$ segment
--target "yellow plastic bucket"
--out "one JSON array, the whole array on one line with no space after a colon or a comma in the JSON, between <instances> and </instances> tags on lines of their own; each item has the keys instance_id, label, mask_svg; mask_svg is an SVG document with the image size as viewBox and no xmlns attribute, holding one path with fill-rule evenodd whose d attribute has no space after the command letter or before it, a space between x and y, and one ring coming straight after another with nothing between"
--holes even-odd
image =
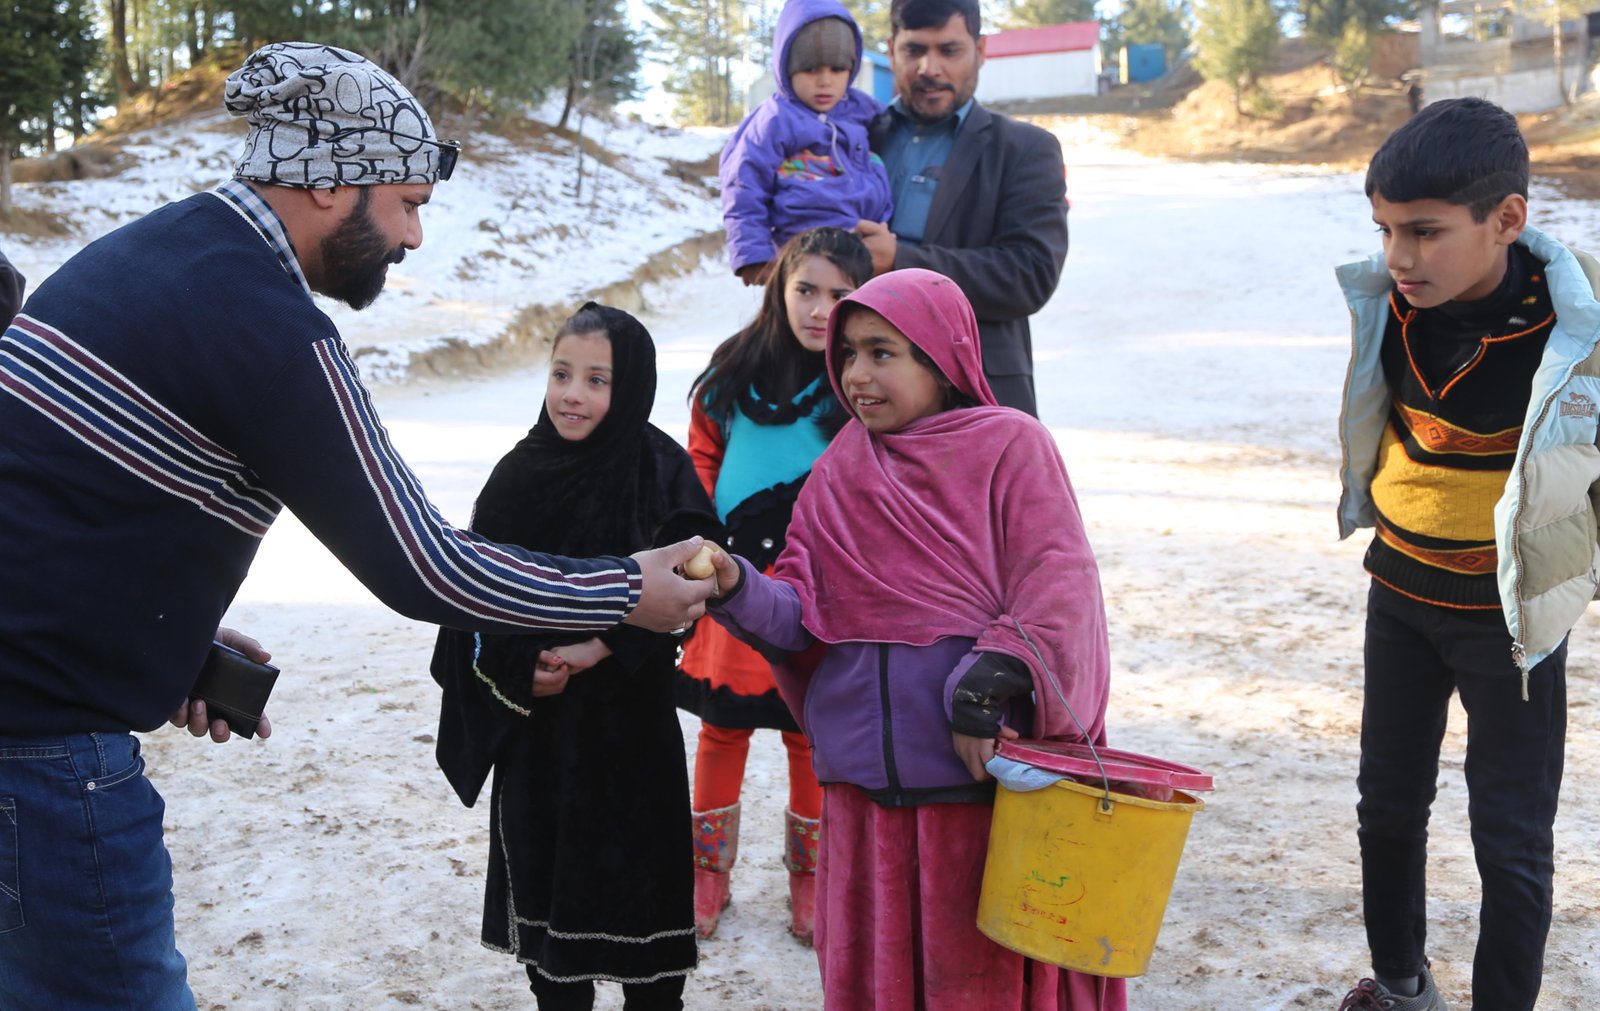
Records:
<instances>
[{"instance_id":1,"label":"yellow plastic bucket","mask_svg":"<svg viewBox=\"0 0 1600 1011\"><path fill-rule=\"evenodd\" d=\"M1192 795L1174 790L1170 802L1156 801L1064 780L1041 789L1018 793L1001 785L997 791L978 912L978 929L999 944L1040 961L1098 976L1131 977L1147 972L1192 817L1204 805Z\"/></svg>"}]
</instances>

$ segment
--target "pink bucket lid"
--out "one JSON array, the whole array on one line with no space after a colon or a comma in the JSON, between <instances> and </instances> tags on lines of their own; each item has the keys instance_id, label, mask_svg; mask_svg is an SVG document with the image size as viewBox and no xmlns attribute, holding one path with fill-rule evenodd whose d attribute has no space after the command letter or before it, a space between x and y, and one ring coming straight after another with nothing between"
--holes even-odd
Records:
<instances>
[{"instance_id":1,"label":"pink bucket lid","mask_svg":"<svg viewBox=\"0 0 1600 1011\"><path fill-rule=\"evenodd\" d=\"M1214 789L1212 776L1195 768L1161 759L1103 747L1091 748L1084 743L1021 739L999 742L998 755L1012 760L1091 782L1101 779L1101 764L1109 780L1165 787L1187 791L1210 791ZM1096 753L1101 761L1096 763Z\"/></svg>"}]
</instances>

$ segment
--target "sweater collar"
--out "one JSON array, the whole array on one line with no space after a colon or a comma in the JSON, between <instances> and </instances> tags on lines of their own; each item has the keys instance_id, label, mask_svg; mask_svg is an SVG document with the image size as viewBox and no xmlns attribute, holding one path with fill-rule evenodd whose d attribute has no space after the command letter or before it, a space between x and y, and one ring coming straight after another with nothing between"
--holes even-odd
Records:
<instances>
[{"instance_id":1,"label":"sweater collar","mask_svg":"<svg viewBox=\"0 0 1600 1011\"><path fill-rule=\"evenodd\" d=\"M229 179L210 192L221 199L250 223L270 246L284 268L310 296L312 292L298 263L297 257L280 218L252 187L237 179Z\"/></svg>"}]
</instances>

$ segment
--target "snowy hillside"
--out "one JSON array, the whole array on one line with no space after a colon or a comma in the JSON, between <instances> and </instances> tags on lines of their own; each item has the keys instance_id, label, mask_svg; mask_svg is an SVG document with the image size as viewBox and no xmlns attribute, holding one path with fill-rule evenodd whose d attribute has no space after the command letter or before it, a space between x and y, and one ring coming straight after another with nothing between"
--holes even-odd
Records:
<instances>
[{"instance_id":1,"label":"snowy hillside","mask_svg":"<svg viewBox=\"0 0 1600 1011\"><path fill-rule=\"evenodd\" d=\"M713 178L707 180L684 166L702 166L721 148L722 132L699 134L629 122L587 121L583 146L581 191L575 192L581 167L575 138L544 129L557 109L535 112L518 141L478 132L464 138L463 158L452 180L439 186L423 214L424 246L391 271L386 294L361 314L321 299L372 382L394 381L441 348L482 347L515 330L520 312L538 304L565 309L609 285L626 281L656 256L721 228ZM36 286L82 245L162 204L214 186L229 177L244 135L244 124L220 110L131 134L121 142L123 171L109 178L17 185L14 198L22 211L48 211L65 219L74 231L67 237L36 239L0 232L0 246ZM696 247L717 248L709 239Z\"/></svg>"}]
</instances>

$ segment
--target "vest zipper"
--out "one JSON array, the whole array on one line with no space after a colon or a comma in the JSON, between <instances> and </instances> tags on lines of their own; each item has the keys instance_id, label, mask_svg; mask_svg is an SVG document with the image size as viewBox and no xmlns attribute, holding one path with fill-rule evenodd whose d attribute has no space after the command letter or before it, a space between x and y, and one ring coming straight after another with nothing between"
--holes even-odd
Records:
<instances>
[{"instance_id":1,"label":"vest zipper","mask_svg":"<svg viewBox=\"0 0 1600 1011\"><path fill-rule=\"evenodd\" d=\"M1526 460L1535 436L1545 420L1551 407L1571 379L1575 366L1569 367L1561 381L1553 386L1553 391L1546 399L1533 423L1525 428L1522 441L1523 445L1514 464L1518 477L1518 497L1515 512L1509 517L1510 537L1510 549L1514 564L1513 601L1516 613L1516 628L1512 630L1511 658L1518 668L1521 678L1521 697L1524 702L1529 700L1529 668L1526 645L1522 641L1526 633L1526 623L1523 596L1524 567L1518 549L1520 516L1525 506L1527 493Z\"/></svg>"}]
</instances>

